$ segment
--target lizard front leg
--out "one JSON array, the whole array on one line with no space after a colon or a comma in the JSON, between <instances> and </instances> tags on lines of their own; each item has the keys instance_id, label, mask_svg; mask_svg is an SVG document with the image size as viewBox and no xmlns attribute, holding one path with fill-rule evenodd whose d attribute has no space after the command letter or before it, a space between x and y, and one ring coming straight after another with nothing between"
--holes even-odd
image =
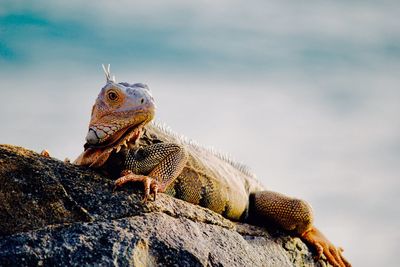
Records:
<instances>
[{"instance_id":1,"label":"lizard front leg","mask_svg":"<svg viewBox=\"0 0 400 267\"><path fill-rule=\"evenodd\" d=\"M122 177L118 178L115 182L115 188L119 187L128 182L142 182L144 185L144 200L145 202L152 193L155 199L158 192L164 192L168 185L175 180L182 171L187 160L187 154L183 147L176 144L166 143L159 143L157 144L147 146L134 151L128 151L125 162L124 170L121 173Z\"/></svg>"},{"instance_id":2,"label":"lizard front leg","mask_svg":"<svg viewBox=\"0 0 400 267\"><path fill-rule=\"evenodd\" d=\"M130 170L125 170L121 172L122 177L118 178L115 182L113 192L117 188L128 182L139 182L143 183L144 189L144 195L143 202L146 202L151 193L154 195L153 200L157 199L156 198L156 194L158 193L159 183L154 179L148 176L135 174Z\"/></svg>"},{"instance_id":3,"label":"lizard front leg","mask_svg":"<svg viewBox=\"0 0 400 267\"><path fill-rule=\"evenodd\" d=\"M317 251L319 258L323 253L331 265L342 267L348 267L352 265L342 256L342 249L335 246L313 225L313 216L311 206L303 200L292 198L276 192L268 191L263 191L250 194L249 219L258 224L265 224L267 222L271 222L286 230L295 232L307 243L313 246Z\"/></svg>"}]
</instances>

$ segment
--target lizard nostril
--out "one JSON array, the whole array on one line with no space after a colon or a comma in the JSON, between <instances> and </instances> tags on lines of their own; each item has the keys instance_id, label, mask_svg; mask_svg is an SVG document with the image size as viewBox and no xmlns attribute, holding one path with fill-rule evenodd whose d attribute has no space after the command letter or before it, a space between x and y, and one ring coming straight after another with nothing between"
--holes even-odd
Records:
<instances>
[{"instance_id":1,"label":"lizard nostril","mask_svg":"<svg viewBox=\"0 0 400 267\"><path fill-rule=\"evenodd\" d=\"M141 102L142 105L144 101L144 100L142 97Z\"/></svg>"}]
</instances>

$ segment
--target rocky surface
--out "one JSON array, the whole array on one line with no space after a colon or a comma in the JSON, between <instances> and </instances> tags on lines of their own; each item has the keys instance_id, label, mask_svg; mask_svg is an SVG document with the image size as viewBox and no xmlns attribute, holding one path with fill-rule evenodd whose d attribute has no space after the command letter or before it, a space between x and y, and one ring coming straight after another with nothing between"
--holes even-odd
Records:
<instances>
[{"instance_id":1,"label":"rocky surface","mask_svg":"<svg viewBox=\"0 0 400 267\"><path fill-rule=\"evenodd\" d=\"M206 266L326 266L323 260L316 262L305 244L298 238L294 238L283 233L241 223L234 223L209 210L160 194L155 202L141 203L140 189L135 189L134 185L125 187L121 190L113 192L113 181L93 171L49 158L45 158L31 151L22 148L6 145L0 145L0 266L63 266L67 265L82 266Z\"/></svg>"}]
</instances>

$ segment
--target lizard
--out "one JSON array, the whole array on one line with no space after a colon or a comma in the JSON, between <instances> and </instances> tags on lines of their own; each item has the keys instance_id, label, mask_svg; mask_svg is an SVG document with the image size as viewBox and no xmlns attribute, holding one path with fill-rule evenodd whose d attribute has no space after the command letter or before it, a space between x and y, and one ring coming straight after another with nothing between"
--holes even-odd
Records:
<instances>
[{"instance_id":1,"label":"lizard","mask_svg":"<svg viewBox=\"0 0 400 267\"><path fill-rule=\"evenodd\" d=\"M92 109L84 150L74 162L74 164L102 170L115 177L114 190L129 182L143 183L144 193L143 201L156 200L157 193L164 193L180 199L209 209L231 220L247 222L266 226L269 222L297 236L316 249L318 258L324 255L329 263L334 266L347 267L351 265L342 254L343 249L333 245L313 223L313 212L310 204L303 200L265 189L252 173L243 165L234 162L226 157L211 150L193 143L152 122L156 108L155 101L148 86L142 83L116 82L110 71L110 64L106 68L103 64L107 84L101 89Z\"/></svg>"}]
</instances>

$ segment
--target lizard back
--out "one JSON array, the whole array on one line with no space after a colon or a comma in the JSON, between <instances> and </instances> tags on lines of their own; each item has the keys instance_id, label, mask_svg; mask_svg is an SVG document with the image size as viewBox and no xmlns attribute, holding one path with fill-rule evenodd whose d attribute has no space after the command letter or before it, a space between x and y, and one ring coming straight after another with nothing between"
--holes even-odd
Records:
<instances>
[{"instance_id":1,"label":"lizard back","mask_svg":"<svg viewBox=\"0 0 400 267\"><path fill-rule=\"evenodd\" d=\"M208 208L228 218L238 220L247 211L249 193L253 192L263 190L262 186L250 172L238 166L219 154L209 149L196 145L156 124L150 124L145 127L143 135L136 143L135 147L143 147L157 143L174 143L183 146L187 152L188 158L184 168L177 178L168 186L165 193L188 202Z\"/></svg>"}]
</instances>

